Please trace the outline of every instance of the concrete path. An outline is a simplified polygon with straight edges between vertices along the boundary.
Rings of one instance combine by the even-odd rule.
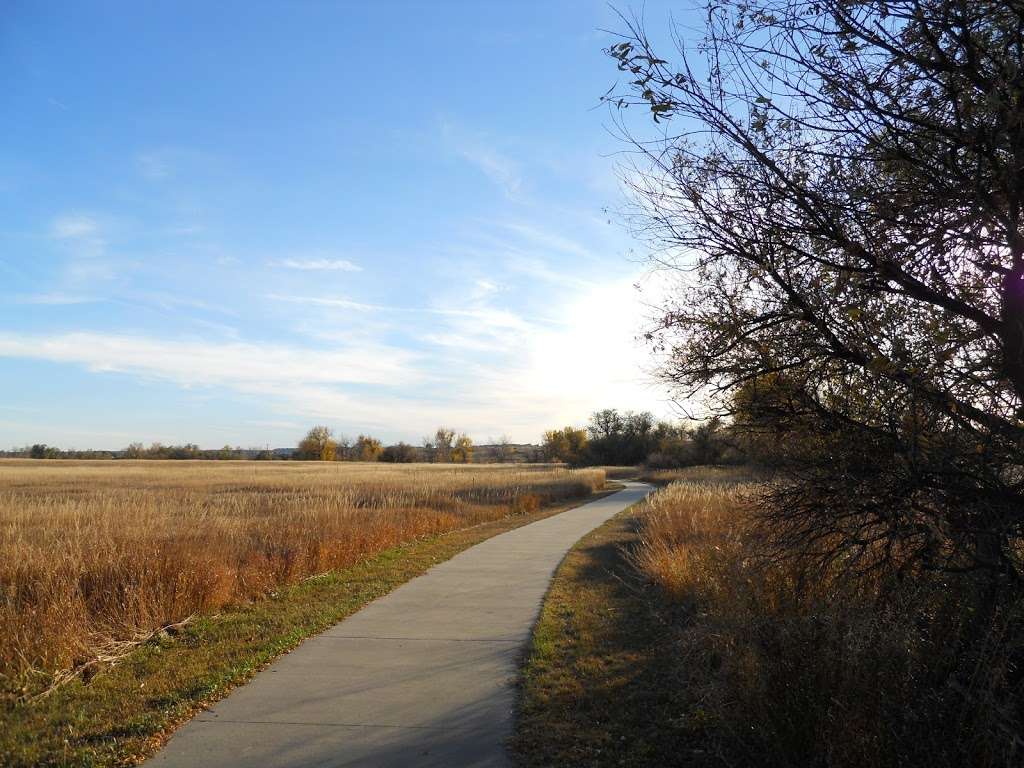
[[[512,731],[515,701],[514,684],[519,662],[552,575],[568,549],[585,534],[648,493],[649,486],[629,482],[626,490],[484,541],[409,582],[291,652],[178,731],[163,750],[150,761],[153,766],[208,767],[311,767],[362,766],[377,768],[508,766],[504,745]]]

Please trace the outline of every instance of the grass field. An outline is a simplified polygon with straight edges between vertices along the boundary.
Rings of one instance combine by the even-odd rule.
[[[519,710],[513,747],[516,765],[522,768],[654,766],[693,764],[695,746],[686,723],[680,722],[680,690],[664,683],[674,675],[678,664],[668,626],[656,611],[645,580],[629,562],[627,553],[637,542],[636,519],[628,510],[583,538],[566,556],[547,594],[523,671]]]
[[[213,615],[200,616],[173,634],[161,633],[137,647],[114,666],[107,666],[87,683],[77,677],[45,697],[28,702],[0,701],[0,764],[6,768],[85,766],[92,768],[132,765],[156,751],[177,725],[248,680],[277,657],[435,565],[488,538],[541,519],[591,499],[587,498],[483,523],[389,548],[352,566],[277,589],[265,599],[225,607]]]
[[[271,462],[58,462],[9,460],[0,463],[0,693],[7,699],[23,699],[38,693],[70,671],[89,674],[95,660],[116,655],[155,629],[265,597],[308,577],[347,568],[397,545],[500,519],[510,514],[533,512],[544,505],[586,496],[604,485],[603,472],[524,466],[476,466]]]
[[[693,468],[674,475],[674,481],[583,540],[560,568],[546,601],[526,666],[517,744],[523,766],[715,765],[800,766],[1020,766],[1024,751],[1021,727],[1021,607],[1006,607],[980,634],[967,619],[971,604],[969,589],[941,574],[925,575],[913,583],[881,585],[823,573],[810,580],[790,562],[766,558],[752,503],[758,477],[739,470]]]

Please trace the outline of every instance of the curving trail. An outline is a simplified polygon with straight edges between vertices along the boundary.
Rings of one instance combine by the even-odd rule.
[[[438,565],[297,648],[179,730],[149,764],[167,767],[311,767],[362,766],[375,768],[509,766],[504,746],[512,731],[515,700],[514,684],[521,652],[528,641],[547,587],[564,554],[580,537],[648,494],[650,486],[628,482],[625,490],[487,540]]]

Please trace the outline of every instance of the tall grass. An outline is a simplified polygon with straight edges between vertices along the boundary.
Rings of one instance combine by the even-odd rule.
[[[9,693],[24,685],[36,673],[43,678],[87,661],[113,644],[198,613],[211,613],[226,605],[261,598],[279,587],[328,570],[343,568],[397,544],[535,509],[541,504],[585,496],[605,483],[601,471],[515,466],[476,466],[221,462],[41,462],[0,460],[0,686]]]
[[[709,742],[707,753],[723,764],[771,766],[1006,766],[1024,763],[1021,663],[1024,659],[1021,605],[1011,603],[980,619],[972,580],[926,573],[896,584],[853,582],[826,573],[811,582],[793,565],[766,558],[756,531],[752,484],[708,476],[677,482],[655,493],[640,507],[641,539],[632,556],[637,567],[657,586],[678,646],[678,678],[670,683],[683,691],[690,706],[689,725],[699,724]]]

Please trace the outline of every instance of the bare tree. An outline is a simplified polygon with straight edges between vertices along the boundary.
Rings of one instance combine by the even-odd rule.
[[[497,446],[497,453],[496,458],[499,463],[511,462],[515,460],[516,452],[516,447],[512,443],[511,439],[508,435],[504,434],[495,441]]]
[[[452,454],[455,437],[455,431],[444,427],[439,427],[436,431],[433,443],[433,460],[439,462],[450,462],[453,458]]]
[[[664,376],[684,396],[703,390],[728,412],[731,392],[746,385],[746,407],[759,390],[772,393],[753,424],[776,431],[778,449],[791,473],[766,499],[774,541],[817,562],[857,570],[931,568],[981,570],[1010,583],[1020,580],[1024,501],[1021,406],[1024,392],[1024,5],[990,0],[822,0],[814,3],[758,0],[711,4],[705,38],[689,48],[677,29],[675,53],[656,52],[641,24],[624,18],[625,34],[609,51],[630,84],[605,96],[617,109],[642,105],[660,128],[654,136],[627,131],[638,159],[628,177],[636,204],[634,222],[656,247],[655,264],[678,276],[680,287],[648,337],[665,355]]]
[[[424,461],[430,463],[437,461],[437,448],[432,437],[427,436],[422,439],[422,453]]]

